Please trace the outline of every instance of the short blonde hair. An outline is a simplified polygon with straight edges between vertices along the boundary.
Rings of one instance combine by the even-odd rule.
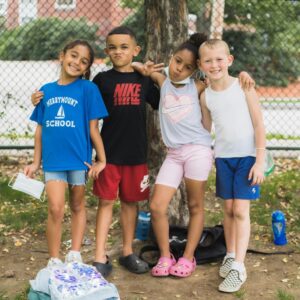
[[[199,55],[201,55],[201,49],[203,49],[205,47],[210,48],[219,47],[223,47],[227,54],[230,55],[230,51],[229,46],[225,41],[218,39],[208,39],[208,40],[202,43],[199,48]]]

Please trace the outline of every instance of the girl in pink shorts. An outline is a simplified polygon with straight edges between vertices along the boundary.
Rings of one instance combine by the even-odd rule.
[[[168,149],[166,158],[161,167],[157,177],[152,198],[150,204],[150,208],[153,227],[159,247],[161,256],[157,264],[152,270],[152,275],[162,277],[170,274],[179,277],[187,277],[195,270],[196,264],[194,252],[201,236],[204,224],[204,196],[205,186],[212,164],[211,137],[202,119],[199,98],[200,93],[204,90],[205,86],[202,82],[189,78],[197,68],[198,48],[204,40],[203,35],[195,34],[188,40],[178,47],[171,58],[167,72],[168,76],[154,71],[151,63],[146,63],[143,67],[138,64],[137,69],[141,68],[147,74],[161,87],[161,94],[159,112],[161,131],[163,140]],[[188,196],[189,221],[187,243],[183,256],[176,262],[169,248],[169,227],[167,211],[170,202],[183,178]]]
[[[160,250],[160,257],[157,264],[152,268],[152,276],[161,277],[171,275],[181,277],[190,276],[196,267],[194,252],[200,239],[204,225],[204,197],[205,187],[212,163],[211,137],[209,132],[210,126],[209,120],[205,120],[202,116],[199,100],[200,93],[205,90],[205,84],[190,77],[197,70],[198,49],[200,45],[206,38],[197,32],[176,49],[170,61],[169,66],[166,72],[167,76],[158,72],[161,66],[149,62],[145,64],[133,63],[134,68],[143,74],[152,78],[161,87],[161,95],[159,109],[160,126],[163,140],[168,149],[166,158],[161,167],[155,183],[154,190],[150,205],[152,224]],[[188,198],[189,219],[187,243],[183,256],[179,258],[177,262],[170,251],[169,244],[169,227],[167,210],[170,202],[183,178]],[[245,77],[249,78],[247,73]]]

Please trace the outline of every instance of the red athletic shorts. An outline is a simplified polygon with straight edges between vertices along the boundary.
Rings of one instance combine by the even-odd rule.
[[[149,179],[148,168],[146,164],[134,165],[121,165],[107,164],[104,170],[100,174],[97,180],[94,180],[93,193],[101,199],[104,200],[115,200],[119,197],[121,201],[130,202],[135,202],[149,199]]]

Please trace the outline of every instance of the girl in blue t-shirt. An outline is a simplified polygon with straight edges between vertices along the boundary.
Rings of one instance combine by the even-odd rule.
[[[90,69],[94,59],[94,51],[86,41],[76,40],[66,45],[60,54],[59,59],[61,66],[61,73],[58,81],[48,83],[42,86],[39,92],[35,92],[35,97],[42,101],[34,109],[30,119],[38,123],[35,132],[34,162],[24,168],[24,172],[26,176],[32,177],[39,168],[42,161],[48,199],[47,239],[50,258],[48,265],[61,263],[59,256],[65,200],[65,188],[68,183],[69,189],[69,199],[71,211],[71,225],[72,239],[71,250],[66,256],[66,261],[82,261],[80,253],[80,247],[83,239],[86,221],[85,201],[84,197],[87,174],[93,178],[97,178],[100,172],[105,168],[106,160],[102,139],[99,133],[98,124],[98,119],[108,115],[100,93],[96,85],[89,81]],[[91,163],[92,153],[92,145],[94,146],[98,159],[95,163]]]

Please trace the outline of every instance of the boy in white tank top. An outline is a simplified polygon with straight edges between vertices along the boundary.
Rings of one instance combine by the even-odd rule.
[[[250,201],[259,198],[259,185],[264,181],[265,129],[257,95],[253,87],[247,90],[242,90],[235,78],[229,75],[228,70],[234,59],[230,54],[228,45],[222,40],[212,39],[203,43],[200,47],[198,64],[201,70],[205,73],[209,80],[209,86],[200,97],[203,119],[209,127],[214,123],[216,136],[215,147],[216,179],[216,195],[224,200],[224,225],[227,253],[220,268],[219,275],[225,279],[219,286],[219,290],[223,292],[234,292],[238,291],[247,278],[244,262],[247,250],[250,234]]]

